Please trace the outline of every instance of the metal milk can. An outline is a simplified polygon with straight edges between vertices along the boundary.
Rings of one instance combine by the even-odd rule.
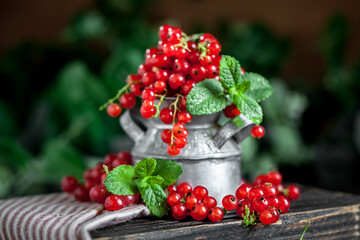
[[[186,145],[177,156],[170,156],[167,152],[167,144],[162,142],[161,137],[162,130],[172,128],[171,124],[163,124],[159,118],[144,119],[140,116],[139,109],[133,109],[125,112],[120,118],[120,125],[130,138],[134,140],[135,144],[131,152],[134,165],[143,158],[150,157],[156,159],[170,159],[175,161],[183,167],[183,173],[175,184],[187,182],[193,186],[202,185],[208,189],[209,195],[214,197],[220,206],[223,197],[229,194],[234,194],[241,182],[241,151],[240,142],[250,135],[251,129],[255,124],[241,114],[238,116],[242,125],[240,128],[230,120],[224,126],[220,127],[217,123],[220,113],[207,115],[193,116],[192,121],[185,125],[189,132]],[[165,100],[161,105],[161,109],[167,107],[175,100],[171,98],[165,98]]]

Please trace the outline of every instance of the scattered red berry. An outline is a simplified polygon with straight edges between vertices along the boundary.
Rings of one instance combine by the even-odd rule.
[[[299,187],[293,184],[292,184],[290,185],[289,185],[287,189],[288,189],[288,196],[290,200],[296,200],[300,195],[300,191]]]
[[[218,222],[222,220],[224,215],[224,211],[220,208],[218,207],[214,207],[209,210],[208,217],[210,221],[214,222]]]
[[[75,177],[71,176],[67,176],[63,178],[61,182],[61,187],[64,192],[70,193],[74,192],[74,191],[79,185],[78,181]]]
[[[110,117],[117,117],[121,114],[122,110],[119,104],[115,103],[110,104],[107,108],[107,112]]]
[[[123,196],[117,195],[111,195],[107,197],[104,204],[106,210],[109,211],[116,211],[121,209],[125,206]]]
[[[223,206],[226,210],[234,210],[237,206],[237,200],[235,196],[233,195],[229,195],[225,196],[222,200],[222,204]]]
[[[251,131],[251,135],[255,138],[261,138],[263,137],[265,133],[265,129],[261,126],[259,125],[257,125],[253,127]]]

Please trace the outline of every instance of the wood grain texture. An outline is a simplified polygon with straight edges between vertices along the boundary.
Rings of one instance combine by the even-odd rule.
[[[293,239],[299,239],[308,221],[312,221],[303,239],[360,239],[360,196],[337,192],[331,192],[309,187],[302,187],[302,194],[298,200],[291,202],[291,207],[288,213],[281,215],[280,219],[277,223],[267,226],[260,224],[244,228],[241,221],[234,211],[228,212],[221,223],[212,223],[208,221],[199,222],[193,221],[190,217],[183,221],[177,221],[170,218],[160,219],[149,217],[140,219],[136,219],[120,224],[104,228],[91,232],[92,239],[199,239]]]

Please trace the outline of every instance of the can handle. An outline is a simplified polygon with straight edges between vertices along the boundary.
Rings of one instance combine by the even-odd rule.
[[[122,114],[122,115],[119,119],[120,124],[122,128],[129,137],[135,142],[137,142],[145,136],[145,132],[137,125],[130,115],[130,111],[129,110]]]
[[[237,142],[237,143],[241,143],[244,139],[250,135],[252,127],[256,124],[247,118],[242,114],[240,114],[240,115],[230,120],[222,127],[217,132],[212,139],[213,142],[216,147],[221,148],[230,138],[234,137]]]

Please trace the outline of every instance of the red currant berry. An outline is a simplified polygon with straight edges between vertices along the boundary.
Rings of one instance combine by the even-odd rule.
[[[63,178],[61,182],[61,187],[64,192],[71,193],[79,186],[78,180],[75,177],[71,176],[67,176]]]
[[[198,221],[202,221],[203,220],[207,217],[208,213],[208,209],[204,204],[200,203],[197,203],[191,210],[191,216],[192,216],[194,220]]]
[[[213,78],[219,75],[219,67],[215,65],[208,65],[206,68],[206,77],[209,78]]]
[[[174,193],[170,194],[167,198],[167,201],[170,206],[174,206],[175,204],[180,203],[181,197],[178,193]]]
[[[141,96],[142,94],[143,89],[143,85],[142,83],[138,83],[136,84],[131,84],[130,87],[130,91],[132,95],[137,96]]]
[[[186,110],[186,103],[187,99],[184,97],[183,96],[180,100],[179,105],[180,110],[182,111]]]
[[[278,185],[281,183],[283,178],[281,173],[277,171],[269,171],[271,172],[267,173],[267,181],[272,183],[277,186]]]
[[[208,50],[210,54],[219,54],[219,53],[221,50],[221,45],[216,41],[217,42],[212,42],[208,43],[207,47],[207,51]]]
[[[285,213],[289,210],[290,206],[290,202],[287,197],[283,195],[279,195],[278,197],[279,201],[279,205],[278,209],[279,209],[281,213]]]
[[[251,187],[249,184],[243,184],[237,189],[235,194],[237,199],[240,200],[248,197],[249,189],[250,191]]]
[[[105,187],[104,185],[97,185],[90,189],[89,195],[91,199],[96,201],[97,203],[104,204],[104,203],[106,199],[109,195],[109,193]]]
[[[191,51],[195,50],[197,47],[197,45],[195,41],[193,41],[189,40],[188,42],[187,40],[187,45],[190,50]]]
[[[117,157],[120,158],[124,159],[130,164],[128,165],[132,165],[132,156],[129,152],[125,151],[123,151],[119,153],[118,152]]]
[[[180,43],[180,40],[182,36],[181,32],[182,33],[181,29],[176,27],[172,27],[172,31],[168,31],[167,37],[167,41],[170,43],[175,44]]]
[[[169,77],[169,73],[168,71],[163,69],[158,69],[160,70],[156,71],[155,76],[156,74],[156,80],[158,81],[162,81],[166,82],[167,81]]]
[[[159,27],[159,29],[158,34],[160,39],[164,41],[165,40],[167,40],[167,37],[168,33],[172,27],[172,26],[168,24],[165,24]]]
[[[269,210],[265,210],[261,212],[259,217],[262,224],[263,223],[264,225],[268,225],[274,222],[273,220],[273,216],[271,211]]]
[[[152,55],[157,53],[158,51],[158,49],[154,47],[153,47],[146,49],[145,54],[145,58],[151,57]]]
[[[212,42],[216,42],[218,41],[212,34],[208,33],[204,33],[201,37],[200,35],[199,42],[199,43],[203,43],[204,42],[208,44],[208,43]]]
[[[162,51],[163,50],[163,46],[165,42],[166,41],[160,40],[159,39],[157,46],[158,49]]]
[[[149,100],[145,100],[145,102],[144,100],[141,107],[145,110],[150,110],[154,108],[154,101]]]
[[[84,186],[88,193],[89,193],[90,189],[96,185],[98,184],[90,180],[86,180],[84,184]]]
[[[172,215],[174,219],[178,220],[182,220],[186,217],[188,213],[188,209],[186,207],[184,203],[179,203],[175,205],[172,208],[172,213],[173,211]]]
[[[236,210],[238,216],[242,218],[244,218],[245,215],[246,217],[246,205],[249,210],[250,214],[252,214],[254,210],[253,209],[252,205],[252,201],[251,201],[247,198],[240,200],[237,205]]]
[[[234,210],[237,206],[237,200],[235,196],[233,195],[229,195],[225,196],[222,200],[222,204],[223,206],[226,210]]]
[[[105,209],[108,211],[116,211],[121,209],[124,208],[125,205],[123,200],[123,196],[117,195],[111,195],[107,197],[105,201]]]
[[[101,183],[101,176],[104,172],[104,169],[102,168],[93,168],[91,172],[91,180],[96,183],[99,184]]]
[[[185,124],[191,122],[192,119],[192,115],[186,111],[182,111],[178,113],[177,118],[178,122],[182,124]]]
[[[253,201],[255,198],[259,197],[263,197],[265,195],[264,191],[261,187],[257,186],[254,187],[253,187],[249,190],[249,194],[248,196],[249,200]]]
[[[116,168],[117,166],[124,165],[132,165],[132,162],[130,162],[127,160],[123,158],[119,158],[115,159],[112,163],[112,168]]]
[[[110,153],[111,154],[106,155],[103,162],[106,166],[111,166],[112,161],[113,161],[118,157],[114,154]]]
[[[242,66],[241,69],[241,74],[245,74],[245,70]]]
[[[280,204],[278,196],[271,196],[267,198],[269,203],[269,206],[272,206],[276,208],[279,208],[279,202]]]
[[[121,114],[122,110],[119,104],[115,103],[113,103],[107,106],[107,112],[109,116],[113,117],[117,117]]]
[[[190,93],[191,89],[195,86],[196,82],[192,80],[187,80],[181,87],[182,91],[184,96],[186,96]]]
[[[185,205],[189,210],[193,208],[199,201],[194,195],[191,195],[187,196],[185,201]]]
[[[189,53],[187,52],[189,51],[184,48],[180,47],[175,47],[174,52],[174,56],[178,58],[183,59],[187,57]]]
[[[90,168],[88,169],[86,169],[83,174],[83,178],[86,180],[92,181],[90,180],[92,180],[92,176],[91,175],[92,169]]]
[[[187,57],[188,61],[193,65],[197,64],[199,63],[200,53],[197,51],[193,51],[189,53]],[[204,76],[205,78],[205,75]]]
[[[174,67],[174,71],[177,72],[181,73],[186,74],[188,73],[190,69],[190,65],[188,61],[184,59],[175,59],[173,69]]]
[[[142,106],[140,109],[140,112],[143,118],[147,119],[150,118],[156,114],[156,110],[155,107],[148,109],[147,109]]]
[[[183,136],[184,128],[185,130],[184,124],[180,123],[176,123],[175,125],[174,123],[173,130],[172,128],[173,133],[175,136],[176,137],[185,137]]]
[[[196,65],[191,68],[190,73],[191,78],[198,82],[204,80],[204,79],[206,75],[206,68],[204,66],[200,65]]]
[[[138,202],[139,196],[140,195],[138,192],[137,194],[133,194],[121,196],[123,197],[124,204],[125,206],[132,205],[136,204]]]
[[[156,97],[155,92],[153,89],[151,89],[147,88],[149,89],[144,89],[142,93],[142,97],[143,101],[147,100],[151,101],[154,101]]]
[[[164,129],[161,133],[161,138],[164,143],[170,144],[171,142],[171,137],[172,131],[169,129]]]
[[[212,64],[212,60],[213,60],[210,55],[206,55],[204,56],[199,58],[200,64],[206,66]]]
[[[78,200],[83,201],[85,202],[90,200],[89,193],[89,192],[84,186],[80,185],[73,191],[74,197]]]
[[[163,53],[156,53],[158,54],[153,54],[152,57],[151,61],[155,67],[162,68],[166,67],[170,64],[170,60],[169,60],[168,56]]]
[[[241,113],[238,109],[235,104],[232,104],[228,106],[223,110],[224,115],[228,118],[234,118],[234,117],[239,115]]]
[[[208,192],[207,188],[206,188],[202,186],[197,186],[193,189],[192,194],[200,201],[201,201],[206,197],[208,196]]]
[[[174,110],[173,110],[169,108],[163,108],[160,112],[160,118],[163,123],[168,124],[172,123],[174,118]]]
[[[170,57],[175,55],[175,49],[176,49],[174,45],[175,44],[166,43],[164,44],[163,45],[163,51],[166,56]]]
[[[206,207],[210,209],[214,207],[216,207],[217,203],[216,199],[214,197],[209,196],[205,197],[202,201],[202,202]]]
[[[140,64],[137,71],[138,75],[142,76],[143,75],[147,72],[150,71],[150,66],[146,65],[148,64],[142,63],[144,64]]]
[[[137,74],[129,74],[126,79],[126,83],[130,85],[130,84],[137,83],[141,81],[141,76]]]
[[[134,107],[136,103],[136,99],[135,98],[132,94],[126,93],[124,94],[120,97],[120,103],[123,108],[128,109],[132,108]]]
[[[212,60],[212,64],[218,66],[220,65],[221,55],[213,54],[211,56]]]
[[[293,184],[292,184],[288,186],[288,196],[290,200],[296,200],[300,195],[300,191],[299,187]]]
[[[265,195],[265,197],[274,196],[278,195],[278,191],[276,186],[273,184],[269,182],[266,182],[261,185],[262,189],[263,188]]]
[[[168,192],[169,194],[174,193],[178,192],[177,191],[177,187],[175,185],[171,185],[167,187]]]
[[[185,81],[185,79],[183,75],[176,73],[175,74],[171,74],[168,81],[169,85],[172,89],[176,89],[180,87]]]
[[[156,81],[154,84],[154,89],[156,93],[162,93],[166,88],[166,82],[164,81]]]
[[[210,221],[214,222],[218,222],[222,220],[224,215],[224,211],[220,208],[218,207],[214,207],[209,210],[208,217]]]
[[[278,221],[280,217],[280,215],[276,207],[272,206],[270,206],[268,210],[270,211],[273,217],[273,222],[271,223],[274,223]]]
[[[101,178],[100,184],[103,185],[106,179],[107,175],[108,174],[104,173],[102,174],[100,180]]]
[[[150,72],[145,72],[142,76],[142,81],[144,85],[144,86],[148,86],[154,82],[156,81],[156,77],[154,72],[152,72],[148,71]]]
[[[265,129],[261,126],[259,125],[254,126],[251,130],[251,135],[255,138],[259,138],[259,139],[263,137],[265,133]]]
[[[260,213],[261,212],[265,210],[269,207],[269,203],[266,197],[258,197],[253,200],[253,209],[258,212]]]
[[[259,174],[261,175],[258,175],[255,179],[253,183],[254,186],[260,186],[265,183],[268,182],[268,178],[267,175],[263,174]]]
[[[169,155],[175,156],[179,154],[180,152],[180,148],[176,147],[175,145],[169,144],[167,148],[167,151]]]
[[[182,183],[178,186],[177,190],[178,188],[178,193],[179,193],[181,197],[185,197],[189,195],[192,191],[192,189],[191,185],[185,182],[183,183]]]
[[[187,138],[183,137],[177,137],[174,142],[174,143],[176,147],[181,149],[185,147],[187,142]]]

